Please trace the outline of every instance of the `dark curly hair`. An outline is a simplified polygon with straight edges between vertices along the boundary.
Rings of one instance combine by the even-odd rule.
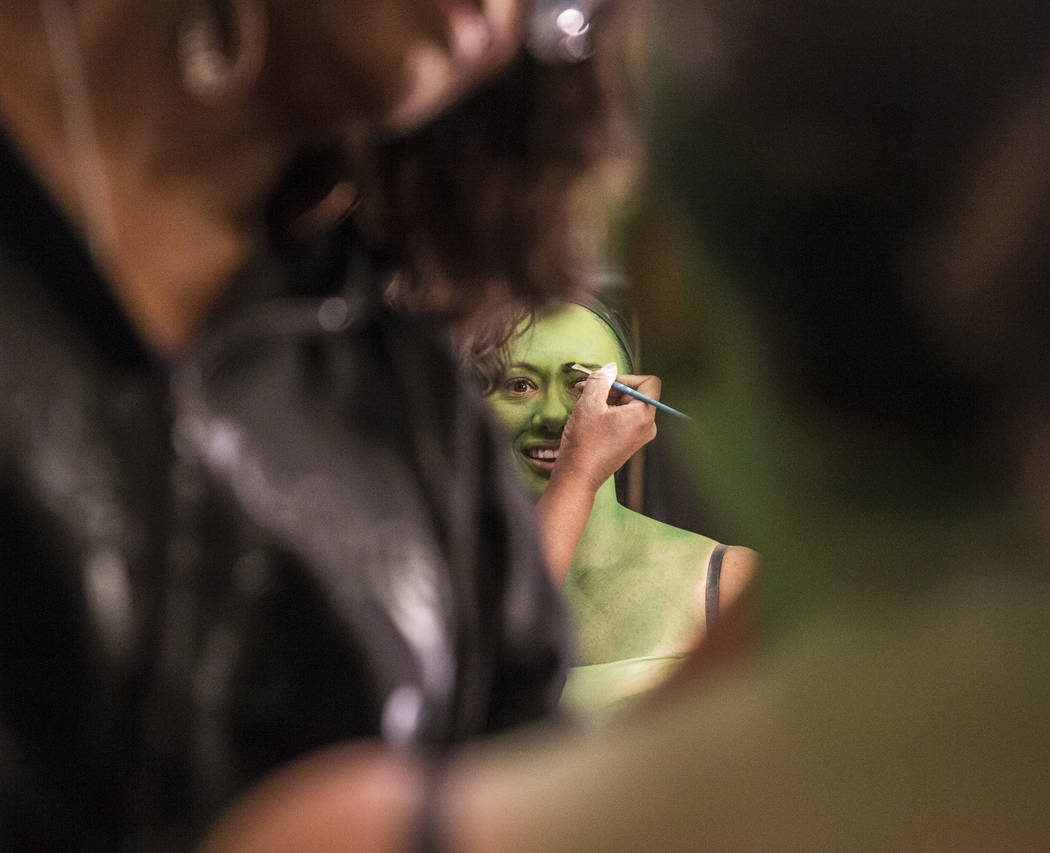
[[[355,181],[361,189],[361,204],[357,214],[362,230],[390,257],[399,274],[393,298],[400,307],[449,319],[466,315],[480,304],[491,306],[518,299],[532,306],[585,291],[578,272],[587,266],[580,251],[574,206],[576,188],[597,162],[616,148],[612,141],[617,85],[610,72],[597,57],[571,64],[545,64],[523,51],[514,63],[489,85],[413,135],[384,141],[354,153]]]
[[[523,304],[504,306],[504,310],[488,316],[488,324],[473,323],[470,328],[453,334],[454,348],[463,367],[477,378],[482,393],[487,395],[493,391],[506,371],[509,344],[520,334],[545,317],[571,304],[579,305],[592,313],[609,329],[621,354],[621,372],[634,373],[637,366],[637,347],[628,317],[626,306],[610,294],[604,294],[604,298],[593,295],[583,298],[553,301],[539,310]]]

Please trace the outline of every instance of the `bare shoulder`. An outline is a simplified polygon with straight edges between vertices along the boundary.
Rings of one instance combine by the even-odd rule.
[[[742,546],[730,546],[726,551],[723,557],[719,583],[720,590],[719,595],[720,609],[724,609],[736,601],[751,582],[759,566],[760,556],[755,550]]]
[[[742,546],[728,546],[722,561],[723,578],[727,572],[744,575],[749,578],[757,570],[760,560],[760,556],[758,552],[748,547]]]

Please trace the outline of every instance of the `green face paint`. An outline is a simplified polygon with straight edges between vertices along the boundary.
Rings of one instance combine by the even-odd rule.
[[[537,498],[545,489],[557,457],[562,430],[577,401],[586,377],[569,367],[574,361],[593,369],[612,362],[622,363],[624,358],[612,333],[601,319],[582,306],[569,305],[525,328],[510,343],[507,369],[488,399],[510,438],[514,467],[528,490]]]

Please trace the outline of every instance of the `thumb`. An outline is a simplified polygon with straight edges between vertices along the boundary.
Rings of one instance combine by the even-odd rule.
[[[618,372],[617,364],[613,362],[601,367],[591,373],[588,377],[580,399],[582,403],[585,399],[588,405],[594,405],[598,403],[606,403]]]

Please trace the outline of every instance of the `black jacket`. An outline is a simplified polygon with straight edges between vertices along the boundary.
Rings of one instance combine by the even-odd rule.
[[[0,850],[184,850],[230,798],[273,766],[321,745],[362,735],[441,746],[549,713],[562,684],[567,632],[561,609],[542,569],[529,510],[511,483],[482,405],[426,333],[385,310],[375,295],[381,273],[348,231],[320,246],[272,256],[249,272],[193,351],[167,363],[142,347],[82,250],[8,150],[0,154],[0,797]]]

